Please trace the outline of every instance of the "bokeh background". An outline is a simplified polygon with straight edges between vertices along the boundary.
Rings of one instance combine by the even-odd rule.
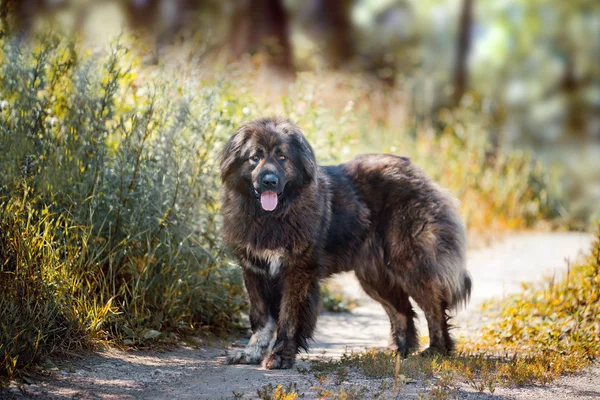
[[[461,201],[461,212],[468,226],[470,247],[482,246],[507,232],[517,230],[595,230],[600,213],[600,2],[593,0],[369,0],[0,0],[0,379],[18,375],[53,354],[107,342],[126,347],[176,342],[191,335],[229,333],[243,325],[242,314],[246,307],[239,270],[220,240],[218,154],[230,134],[245,120],[276,114],[295,121],[310,139],[321,163],[341,162],[361,152],[386,152],[408,156]],[[344,309],[346,300],[324,290],[326,309]]]
[[[165,64],[177,48],[200,73],[225,69],[233,63],[238,70],[252,72],[269,67],[277,69],[265,72],[255,90],[276,90],[276,84],[291,82],[302,72],[312,72],[317,79],[353,80],[360,75],[371,86],[370,97],[387,97],[385,109],[376,108],[375,121],[385,120],[397,129],[432,130],[432,134],[439,134],[439,113],[443,108],[475,105],[490,121],[487,132],[482,132],[495,148],[507,147],[529,149],[550,168],[555,167],[563,173],[561,184],[569,200],[568,210],[586,220],[600,201],[600,6],[593,0],[562,1],[558,0],[509,1],[445,0],[412,1],[408,0],[108,0],[5,0],[2,15],[22,38],[50,26],[81,38],[88,43],[109,42],[124,32],[135,33],[142,42],[133,48],[146,63]],[[384,151],[393,145],[393,138],[367,134],[368,150]],[[324,98],[331,96],[346,99],[327,89]],[[333,78],[330,71],[340,71]]]

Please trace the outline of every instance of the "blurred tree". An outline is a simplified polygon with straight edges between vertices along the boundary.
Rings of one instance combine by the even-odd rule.
[[[162,41],[167,41],[171,39],[182,30],[188,21],[189,17],[203,2],[200,0],[125,0],[124,8],[130,28],[149,35],[158,37]]]
[[[27,35],[32,28],[35,15],[35,12],[42,10],[45,4],[45,0],[1,0],[0,11],[0,19],[4,28],[16,33],[18,36],[23,37]]]
[[[158,62],[159,54],[162,47],[173,42],[177,35],[193,22],[190,16],[206,3],[201,0],[121,0],[123,8],[129,27],[143,38],[150,40],[154,49],[153,54],[153,61]]]
[[[353,25],[351,19],[351,13],[353,5],[353,0],[311,0],[303,3],[299,11],[299,18],[302,25],[323,49],[324,55],[329,66],[333,68],[339,68],[348,63],[355,56],[355,48],[353,38]]]
[[[148,34],[154,32],[158,23],[160,0],[125,0],[124,8],[125,8],[127,20],[129,24],[134,30]]]
[[[455,65],[454,70],[453,101],[454,105],[458,105],[467,88],[469,71],[468,70],[468,56],[470,51],[471,45],[473,18],[473,6],[474,0],[462,0],[457,41]]]
[[[478,28],[480,32],[477,38],[473,62],[473,87],[485,95],[498,101],[506,108],[509,127],[505,132],[507,142],[518,141],[539,144],[549,144],[567,136],[593,137],[599,122],[600,106],[600,3],[596,0],[574,0],[567,2],[559,0],[517,0],[501,3],[478,2]]]
[[[234,58],[239,58],[244,54],[262,52],[268,56],[267,63],[289,72],[293,68],[291,43],[289,37],[289,28],[288,15],[281,0],[241,0],[233,3],[234,9],[230,25],[229,42],[231,52]]]
[[[0,0],[0,21],[3,25],[3,29],[7,29],[18,37],[23,38],[27,37],[31,32],[36,24],[36,20],[41,16],[49,17],[48,20],[52,21],[53,17],[59,11],[64,10],[70,7],[75,9],[75,23],[74,28],[76,29],[80,26],[85,15],[85,6],[84,2],[90,0]],[[80,6],[84,3],[84,7]]]
[[[357,53],[360,60],[360,67],[365,71],[371,72],[380,79],[392,86],[396,83],[396,79],[402,75],[406,76],[414,72],[416,64],[420,62],[418,48],[420,39],[416,29],[417,23],[412,4],[406,0],[396,0],[383,7],[372,10],[372,20],[368,23],[358,24],[359,29],[357,37],[358,47]]]

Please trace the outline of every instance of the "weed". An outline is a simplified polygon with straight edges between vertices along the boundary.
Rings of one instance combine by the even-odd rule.
[[[435,366],[436,374],[436,379],[434,379],[428,394],[428,399],[442,400],[447,399],[458,398],[458,390],[455,385],[454,372],[453,370],[448,368],[442,364]]]
[[[317,392],[317,399],[340,400],[361,400],[366,398],[367,387],[363,385],[352,385],[352,386],[340,388],[334,391],[328,390],[323,388],[319,388]]]
[[[257,390],[258,397],[262,400],[292,400],[304,397],[304,394],[299,395],[297,392],[297,387],[296,383],[291,383],[284,388],[280,383],[275,388],[272,384],[268,384]]]
[[[344,381],[345,382],[348,376],[348,368],[342,368],[340,369],[334,373],[334,384],[337,386],[341,385]]]
[[[361,353],[352,352],[344,354],[341,358],[340,362],[342,365],[349,366],[351,365],[359,368],[367,377],[378,378],[394,376],[395,372],[396,358],[394,353],[377,351],[374,349]]]
[[[348,313],[358,305],[357,301],[349,297],[344,293],[339,285],[337,285],[330,281],[324,281],[321,285],[322,308],[327,311],[338,313]]]

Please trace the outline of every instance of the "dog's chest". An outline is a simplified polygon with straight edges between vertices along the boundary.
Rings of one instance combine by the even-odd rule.
[[[286,253],[284,249],[268,249],[258,250],[249,248],[247,251],[248,257],[244,262],[245,267],[257,273],[267,275],[271,277],[275,277],[279,275],[285,263]]]

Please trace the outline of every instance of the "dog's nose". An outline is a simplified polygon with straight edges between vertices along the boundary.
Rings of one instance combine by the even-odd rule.
[[[270,173],[265,175],[262,179],[262,184],[263,184],[265,188],[275,188],[278,184],[279,181],[276,175]]]

